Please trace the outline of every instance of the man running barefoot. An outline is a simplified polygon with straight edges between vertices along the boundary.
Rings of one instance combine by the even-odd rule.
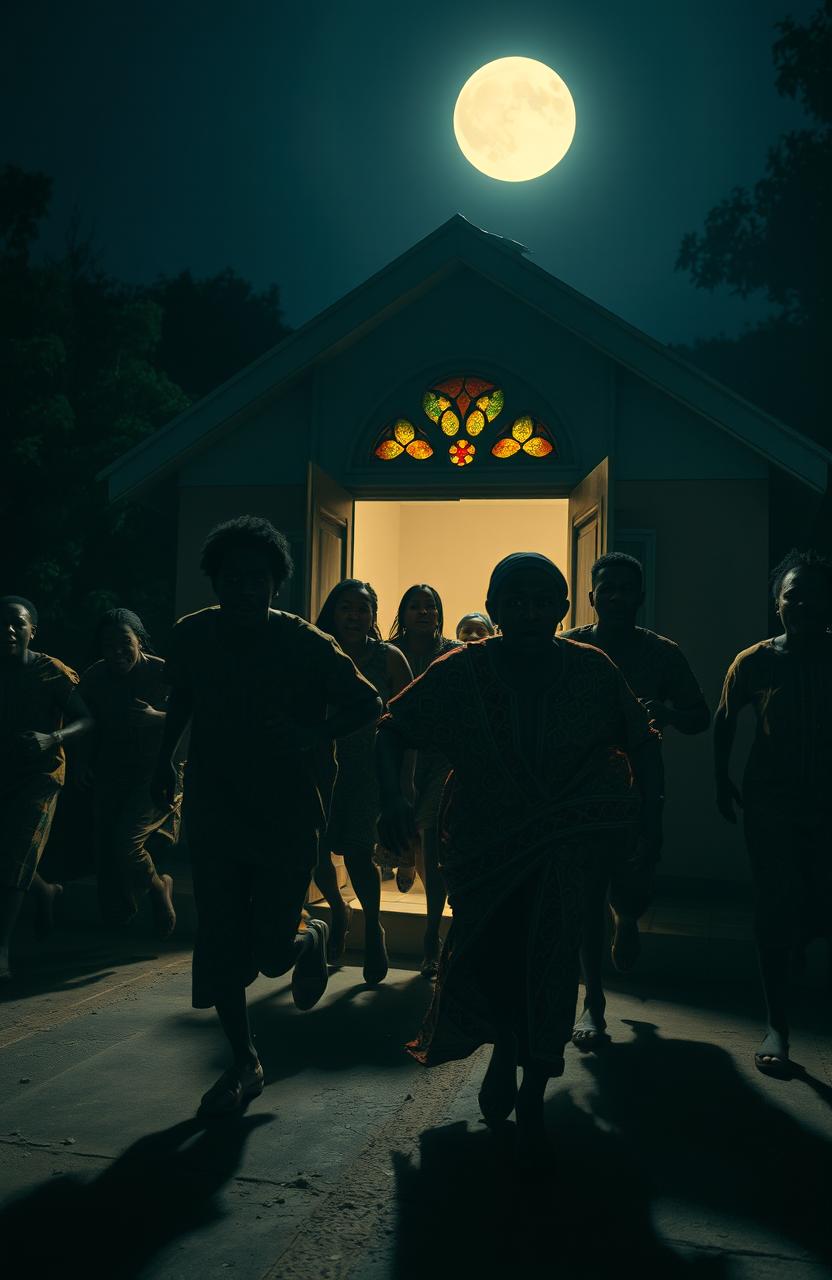
[[[672,641],[635,623],[644,596],[642,567],[638,560],[623,553],[611,552],[598,559],[591,570],[592,590],[588,597],[597,614],[597,622],[564,632],[564,637],[600,648],[619,668],[629,686],[647,709],[652,725],[663,732],[668,725],[689,736],[706,731],[710,722],[709,711],[701,690],[680,648]],[[606,896],[613,922],[612,960],[619,972],[627,972],[636,964],[640,951],[638,920],[650,903],[656,863],[660,854],[662,839],[660,809],[655,831],[643,832],[634,854],[624,849],[590,879],[581,959],[585,986],[585,1008],[574,1029],[573,1043],[585,1052],[595,1049],[606,1039],[605,1002],[602,979],[603,954],[606,935]]]
[[[201,1115],[219,1115],[235,1110],[263,1090],[263,1073],[250,1032],[245,989],[261,972],[274,977],[293,969],[292,992],[297,1008],[312,1009],[327,985],[327,925],[315,919],[299,930],[304,899],[318,856],[318,836],[324,826],[334,768],[333,741],[377,720],[382,702],[335,642],[299,617],[270,608],[273,597],[293,569],[287,541],[265,518],[243,516],[214,528],[203,547],[201,566],[211,581],[219,604],[182,618],[174,628],[166,672],[171,689],[165,732],[154,780],[154,795],[171,804],[178,779],[171,758],[188,723],[191,731],[184,789],[184,823],[192,862],[197,928],[193,965],[193,1006],[215,1008],[233,1055],[233,1064],[202,1098]]]

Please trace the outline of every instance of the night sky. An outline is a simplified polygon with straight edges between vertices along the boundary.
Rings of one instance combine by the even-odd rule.
[[[752,183],[762,175],[767,149],[783,129],[801,124],[801,109],[775,92],[771,52],[775,22],[788,13],[803,20],[817,8],[817,0],[586,0],[567,4],[549,0],[422,0],[410,6],[385,0],[338,0],[292,4],[262,0],[33,1],[4,7],[0,28],[4,67],[0,92],[0,161],[43,170],[55,178],[54,214],[41,244],[57,250],[74,205],[94,232],[103,267],[123,279],[142,283],[187,267],[201,276],[229,265],[258,285],[279,284],[288,322],[296,326],[311,317],[455,213],[531,248],[532,260],[664,342],[738,331],[761,314],[761,305],[696,290],[673,268],[681,237],[734,185]],[[486,61],[513,53],[547,62],[566,80],[576,104],[578,126],[572,149],[551,173],[531,183],[499,183],[475,171],[459,152],[452,131],[453,102],[467,77]]]

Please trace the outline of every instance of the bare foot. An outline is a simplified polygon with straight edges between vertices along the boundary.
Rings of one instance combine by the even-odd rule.
[[[158,885],[154,884],[152,892],[156,935],[163,940],[170,937],[176,927],[176,915],[173,904],[173,881],[169,873],[157,876]]]

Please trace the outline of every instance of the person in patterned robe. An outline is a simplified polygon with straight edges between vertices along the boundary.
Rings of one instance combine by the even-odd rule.
[[[50,924],[54,901],[62,886],[45,882],[36,872],[47,843],[59,795],[65,779],[64,741],[90,731],[93,721],[77,690],[78,675],[59,660],[30,648],[38,627],[38,614],[34,605],[23,597],[7,596],[0,599],[0,983],[10,980],[9,948],[25,894],[34,891],[42,924]]]
[[[657,739],[646,713],[610,660],[599,651],[556,638],[556,627],[568,608],[566,581],[546,556],[520,552],[501,561],[492,574],[486,607],[502,634],[444,655],[392,702],[380,729],[377,755],[384,803],[379,825],[382,837],[394,849],[405,844],[413,831],[413,811],[400,792],[399,762],[406,747],[440,751],[452,765],[453,777],[444,818],[448,836],[441,856],[454,918],[441,956],[434,1000],[419,1038],[408,1047],[427,1066],[467,1056],[483,1043],[495,1046],[478,1098],[484,1117],[494,1124],[516,1111],[522,1148],[536,1148],[543,1133],[543,1097],[547,1080],[563,1073],[563,1051],[572,1031],[577,993],[585,876],[589,865],[603,859],[611,841],[633,840],[640,823],[648,845],[659,837],[659,785]],[[523,1067],[522,1087],[517,1091],[517,1062]]]
[[[766,1035],[755,1055],[756,1067],[765,1074],[789,1076],[789,960],[813,937],[832,938],[832,674],[832,561],[811,550],[791,552],[772,573],[772,592],[783,633],[757,643],[739,653],[728,668],[715,721],[714,742],[718,810],[728,822],[736,823],[735,805],[741,806],[755,897],[755,932],[768,1021]],[[730,760],[739,714],[750,706],[756,716],[756,734],[745,769],[741,794],[730,777]]]
[[[564,632],[563,637],[601,649],[618,667],[632,692],[641,700],[654,726],[661,732],[670,727],[686,735],[702,733],[710,726],[710,713],[700,687],[682,650],[670,639],[635,624],[644,597],[642,565],[635,558],[617,551],[601,556],[592,567],[589,600],[597,615],[597,622]],[[611,846],[609,863],[598,866],[598,879],[588,883],[587,912],[581,956],[585,990],[584,1008],[573,1032],[573,1042],[583,1051],[595,1050],[606,1040],[605,1001],[602,972],[607,933],[607,902],[613,925],[612,960],[618,971],[627,972],[636,963],[640,949],[638,921],[650,904],[660,845],[650,859],[639,844],[634,850]]]

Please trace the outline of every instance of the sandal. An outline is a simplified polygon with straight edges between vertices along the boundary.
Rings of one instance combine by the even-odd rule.
[[[597,1052],[610,1043],[610,1038],[606,1031],[606,1025],[603,1015],[596,1018],[595,1014],[586,1007],[574,1026],[571,1039],[574,1046],[582,1053]]]

